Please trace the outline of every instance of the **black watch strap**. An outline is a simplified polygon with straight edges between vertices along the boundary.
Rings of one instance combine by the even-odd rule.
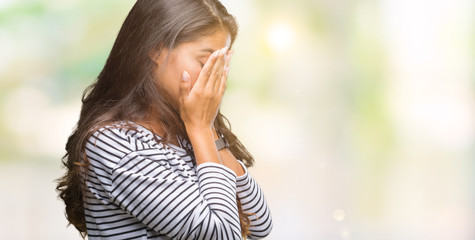
[[[224,137],[223,135],[222,137],[221,137],[215,141],[216,146],[218,151],[224,148],[230,147],[229,146],[229,144]]]

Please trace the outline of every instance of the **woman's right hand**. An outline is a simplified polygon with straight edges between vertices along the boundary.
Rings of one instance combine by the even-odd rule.
[[[180,115],[187,129],[187,131],[193,129],[212,129],[214,121],[220,106],[222,98],[226,88],[226,84],[229,71],[229,61],[232,55],[232,50],[227,53],[227,47],[223,48],[223,49],[215,51],[208,59],[200,73],[196,82],[192,88],[191,85],[191,79],[188,73],[184,71],[180,85],[179,105]]]

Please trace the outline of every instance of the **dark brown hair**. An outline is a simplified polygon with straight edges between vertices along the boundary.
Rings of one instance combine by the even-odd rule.
[[[238,27],[235,19],[218,0],[138,0],[129,13],[120,30],[104,67],[96,81],[85,90],[82,99],[82,108],[77,126],[69,138],[66,145],[66,153],[62,161],[67,171],[65,175],[58,179],[57,189],[59,196],[66,204],[65,212],[67,220],[77,228],[84,238],[87,234],[83,205],[84,171],[87,171],[89,164],[85,154],[85,145],[88,138],[100,127],[118,121],[147,122],[153,115],[164,131],[161,141],[166,144],[178,136],[189,140],[178,110],[172,103],[167,93],[154,78],[153,72],[157,65],[151,57],[153,53],[160,52],[162,48],[172,49],[183,43],[195,40],[219,30],[226,30],[231,36],[231,47],[237,37]],[[217,130],[224,135],[230,144],[230,150],[236,158],[242,160],[247,167],[253,166],[254,161],[252,156],[231,131],[229,122],[219,111],[214,124]],[[237,198],[242,235],[244,238],[249,232],[250,222],[247,214],[243,213],[239,198]]]

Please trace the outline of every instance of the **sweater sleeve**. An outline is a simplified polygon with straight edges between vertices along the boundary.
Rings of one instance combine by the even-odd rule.
[[[271,213],[262,190],[252,176],[248,173],[247,169],[243,163],[239,161],[245,170],[245,174],[237,177],[237,196],[241,199],[242,208],[244,213],[251,214],[249,218],[251,222],[250,233],[248,236],[251,239],[260,239],[265,237],[271,232],[273,225],[272,220]]]
[[[200,164],[197,168],[198,183],[180,178],[179,173],[170,170],[166,163],[166,153],[159,154],[160,149],[154,147],[153,157],[134,151],[132,145],[128,140],[127,136],[122,136],[116,131],[104,131],[103,134],[93,136],[94,141],[89,141],[86,152],[92,166],[89,170],[101,172],[96,174],[103,185],[106,194],[112,202],[140,221],[150,229],[175,239],[241,239],[240,225],[236,200],[236,173],[221,164],[211,163]]]

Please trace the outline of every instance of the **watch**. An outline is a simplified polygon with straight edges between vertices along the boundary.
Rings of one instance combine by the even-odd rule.
[[[224,148],[228,148],[229,146],[229,144],[224,137],[224,136],[221,135],[220,138],[215,141],[216,146],[218,151]]]

